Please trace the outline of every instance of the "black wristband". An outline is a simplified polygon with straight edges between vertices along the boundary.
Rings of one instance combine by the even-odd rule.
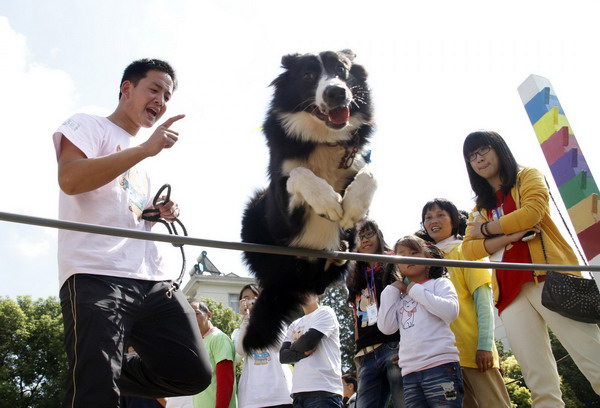
[[[485,221],[481,226],[480,230],[482,234],[485,238],[492,238],[492,235],[490,235],[488,230],[487,227],[488,223],[489,225],[489,221]]]

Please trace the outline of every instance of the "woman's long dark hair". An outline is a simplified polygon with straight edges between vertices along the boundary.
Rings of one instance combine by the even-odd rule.
[[[473,169],[467,156],[481,147],[490,146],[496,153],[500,163],[500,172],[501,188],[504,196],[508,195],[511,189],[516,183],[517,175],[519,167],[512,153],[504,140],[497,132],[485,130],[481,130],[469,134],[466,138],[463,145],[463,156],[464,156],[472,190],[475,194],[477,210],[496,208],[496,194],[494,190],[487,180],[477,174]]]
[[[369,266],[367,262],[361,261],[352,262],[346,282],[349,293],[348,296],[348,303],[352,305],[355,301],[356,297],[367,284],[365,277],[364,270]],[[382,232],[375,221],[370,219],[365,219],[357,224],[355,238],[355,249],[360,243],[360,235],[366,231],[374,231],[378,238],[378,243],[377,254],[384,254],[384,252],[391,252],[392,250],[386,243]],[[383,265],[383,272],[382,281],[384,286],[396,280],[396,265],[392,263]]]

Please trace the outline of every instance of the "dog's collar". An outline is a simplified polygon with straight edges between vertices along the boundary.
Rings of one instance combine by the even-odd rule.
[[[333,147],[342,146],[345,150],[344,155],[340,161],[337,169],[347,169],[351,167],[359,150],[358,139],[354,136],[350,141],[333,143],[324,143],[328,146]]]

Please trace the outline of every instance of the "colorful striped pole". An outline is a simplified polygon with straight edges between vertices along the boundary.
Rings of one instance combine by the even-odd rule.
[[[553,176],[572,223],[585,256],[590,265],[600,265],[600,214],[598,206],[599,190],[558,99],[548,79],[535,75],[530,75],[518,88],[519,93]],[[600,289],[600,273],[594,272],[597,284]]]

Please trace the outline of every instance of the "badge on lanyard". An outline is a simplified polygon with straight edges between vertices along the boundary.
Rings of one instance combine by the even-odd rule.
[[[500,219],[504,215],[503,204],[499,204],[501,205],[492,210],[490,210],[491,214],[491,220],[496,221]],[[502,262],[503,257],[506,247],[503,247],[498,250],[489,256],[490,262]],[[510,248],[507,244],[508,249]],[[511,246],[513,244],[508,244]]]
[[[375,304],[371,304],[367,306],[368,325],[373,325],[377,323],[377,312],[378,314],[377,305]]]
[[[377,317],[378,313],[376,296],[376,292],[374,274],[374,269],[372,266],[371,271],[371,279],[369,280],[366,275],[367,281],[367,285],[369,293],[369,303],[367,309],[368,325],[373,325],[377,323]],[[365,270],[365,276],[367,273]]]

